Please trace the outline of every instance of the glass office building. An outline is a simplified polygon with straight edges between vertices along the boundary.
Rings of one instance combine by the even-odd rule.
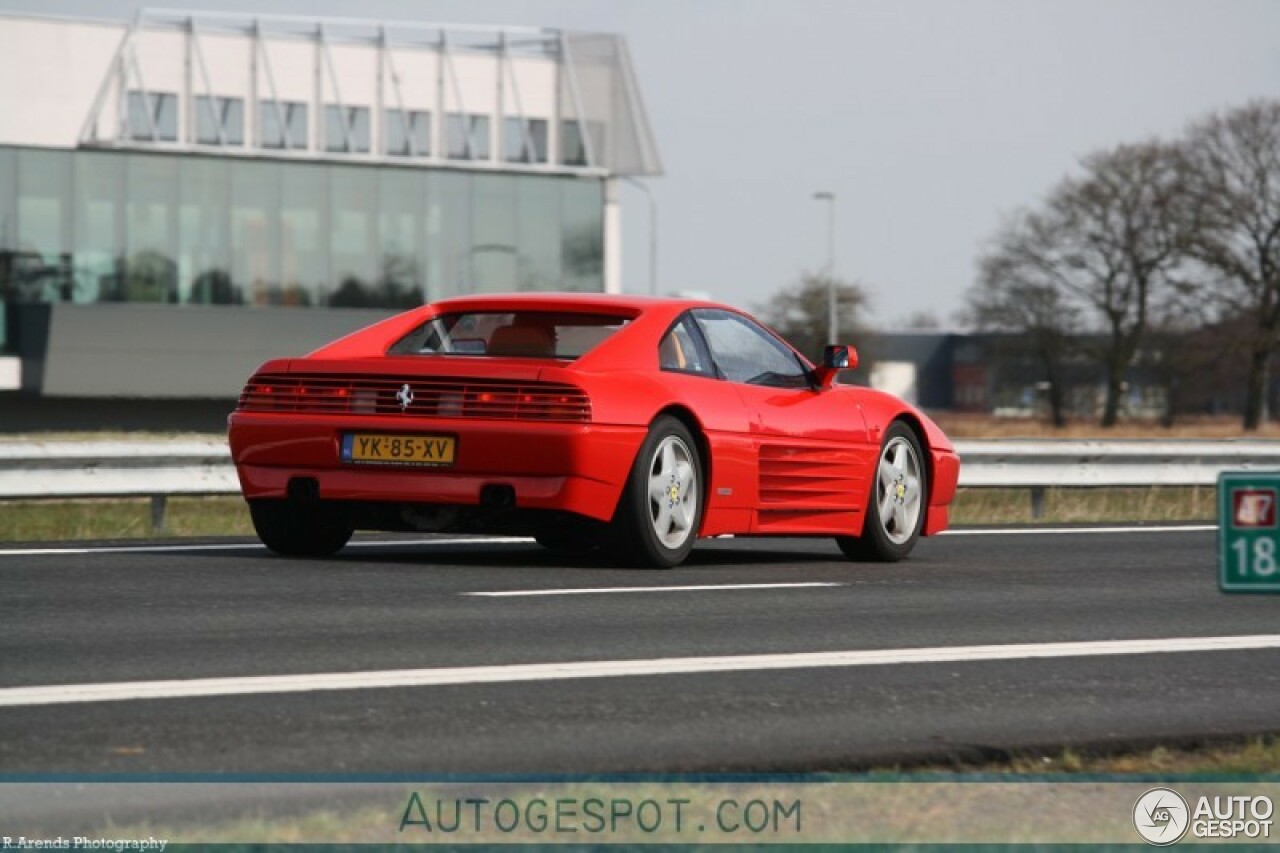
[[[301,352],[348,321],[303,322],[295,309],[332,312],[367,309],[349,322],[368,322],[370,310],[392,311],[459,294],[535,290],[615,292],[621,290],[619,179],[662,173],[624,41],[618,35],[398,22],[146,10],[130,23],[0,14],[0,173],[0,390],[5,390],[4,360],[21,361],[21,389],[39,394],[166,395],[174,390],[109,378],[142,376],[131,350],[152,358],[186,358],[171,323],[225,337],[242,355],[213,377],[215,359],[203,358],[185,393],[232,394],[234,374],[282,346]],[[246,310],[271,317],[283,340],[244,339]]]
[[[532,290],[603,291],[603,181],[570,176],[468,172],[381,165],[351,165],[157,154],[0,148],[0,290],[8,302],[136,302],[160,304],[401,308],[463,293]]]

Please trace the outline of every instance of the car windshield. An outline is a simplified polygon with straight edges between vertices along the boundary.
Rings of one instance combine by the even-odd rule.
[[[387,353],[393,355],[435,355],[492,356],[573,360],[581,356],[623,327],[630,319],[615,315],[544,311],[517,311],[513,312],[469,312],[445,314],[432,318],[395,343]]]

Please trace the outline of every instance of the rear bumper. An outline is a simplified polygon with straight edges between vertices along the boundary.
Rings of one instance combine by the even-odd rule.
[[[289,481],[299,476],[316,480],[322,500],[406,502],[478,506],[483,487],[493,485],[511,485],[519,508],[567,511],[604,521],[611,518],[646,429],[642,428],[570,423],[519,423],[477,420],[398,419],[389,424],[385,418],[236,412],[230,418],[230,445],[245,498],[286,498]],[[403,467],[391,465],[354,465],[340,461],[341,436],[353,432],[403,433],[454,437],[457,443],[455,463],[446,467]]]

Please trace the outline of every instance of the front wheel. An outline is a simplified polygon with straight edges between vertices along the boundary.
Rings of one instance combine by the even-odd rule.
[[[684,561],[692,549],[701,523],[703,466],[697,443],[687,427],[675,417],[662,416],[654,422],[636,458],[611,525],[612,543],[619,560],[624,563],[657,568],[670,568]]]
[[[341,512],[322,503],[304,504],[283,500],[251,500],[249,506],[253,525],[261,541],[271,550],[284,556],[299,557],[325,557],[336,553],[348,542],[353,533],[353,527]]]
[[[863,533],[861,537],[836,537],[837,544],[846,555],[853,559],[882,562],[896,562],[906,557],[915,546],[923,526],[925,503],[927,496],[927,474],[920,442],[913,430],[899,420],[887,430],[878,460],[867,507]]]

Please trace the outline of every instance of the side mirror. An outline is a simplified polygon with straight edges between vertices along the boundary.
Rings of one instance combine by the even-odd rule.
[[[829,345],[824,348],[822,363],[814,372],[820,389],[824,390],[832,386],[840,370],[856,368],[858,361],[856,350],[852,346],[844,345]]]

